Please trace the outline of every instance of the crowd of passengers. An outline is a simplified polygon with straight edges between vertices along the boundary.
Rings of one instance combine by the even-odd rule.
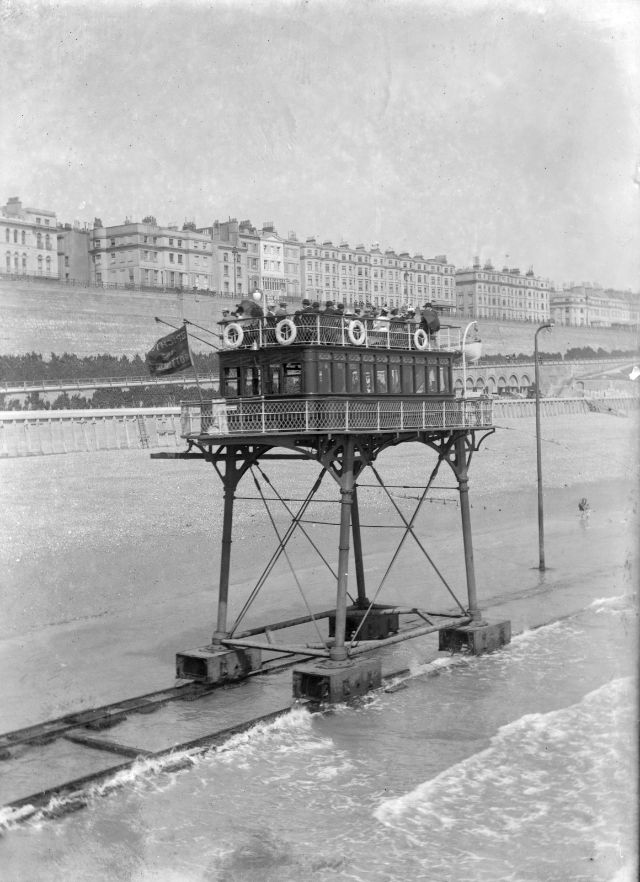
[[[440,328],[440,320],[437,312],[429,301],[418,312],[412,307],[395,308],[367,306],[351,309],[342,304],[329,301],[322,305],[317,301],[303,299],[301,308],[290,314],[286,303],[282,302],[277,305],[268,305],[265,311],[257,301],[244,300],[233,310],[223,309],[221,325],[235,321],[246,327],[254,323],[250,320],[263,319],[267,330],[272,329],[283,319],[292,319],[302,340],[311,338],[318,325],[321,330],[336,329],[347,326],[354,320],[362,321],[369,329],[382,330],[388,328],[391,333],[395,328],[412,331],[422,328],[430,338],[434,337]],[[320,317],[319,324],[316,316]]]

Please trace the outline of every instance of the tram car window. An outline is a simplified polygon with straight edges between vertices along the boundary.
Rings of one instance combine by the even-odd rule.
[[[243,349],[220,353],[221,380],[220,393],[224,398],[236,398],[316,396],[432,396],[453,397],[452,377],[454,352],[418,352],[406,355],[386,350],[327,344],[321,345],[268,346],[257,350]]]

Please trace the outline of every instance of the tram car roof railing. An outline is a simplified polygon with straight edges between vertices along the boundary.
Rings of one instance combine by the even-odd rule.
[[[284,317],[235,317],[220,321],[223,351],[245,348],[259,349],[270,347],[292,345],[311,345],[356,346],[365,348],[425,351],[462,352],[462,330],[459,326],[441,325],[440,330],[430,334],[416,321],[380,316],[376,318],[304,312]]]

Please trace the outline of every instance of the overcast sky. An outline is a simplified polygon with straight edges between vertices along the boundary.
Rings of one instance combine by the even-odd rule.
[[[428,257],[444,253],[459,266],[469,265],[474,256],[528,269],[559,282],[592,280],[607,286],[640,289],[640,185],[633,182],[640,156],[640,3],[635,0],[542,0],[414,2],[283,2],[145,2],[37,3],[0,0],[0,121],[1,125],[0,202],[17,195],[27,204],[55,210],[62,221],[102,219],[107,226],[153,213],[161,224],[234,218],[274,222],[279,232],[419,252]]]

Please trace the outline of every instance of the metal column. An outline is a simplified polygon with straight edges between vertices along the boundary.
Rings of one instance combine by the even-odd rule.
[[[459,487],[460,502],[467,588],[469,608],[469,612],[474,622],[481,622],[482,616],[477,601],[471,526],[470,509],[468,493],[468,465],[467,461],[464,435],[459,435],[455,441],[455,447],[456,465],[455,472]]]
[[[349,545],[354,489],[354,442],[352,436],[345,436],[344,440],[342,462],[342,469],[340,482],[341,504],[337,589],[335,631],[335,642],[330,653],[332,660],[341,661],[347,659],[347,650],[345,644],[347,593],[348,584]]]
[[[238,481],[234,452],[232,448],[227,448],[225,455],[225,470],[223,478],[224,492],[223,525],[221,549],[217,626],[212,638],[213,644],[219,644],[222,639],[228,636],[227,627],[227,617],[231,554],[233,518],[233,510],[235,495],[235,491]]]
[[[351,524],[353,540],[353,547],[357,588],[357,606],[361,609],[366,609],[368,605],[368,601],[366,595],[363,561],[358,501],[357,486],[354,484],[351,507]]]

